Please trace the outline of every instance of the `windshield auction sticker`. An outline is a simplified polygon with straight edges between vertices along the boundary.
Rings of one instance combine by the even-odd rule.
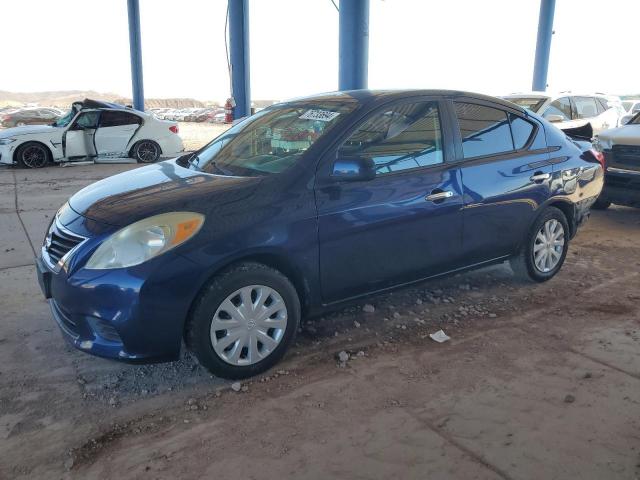
[[[332,120],[337,117],[341,113],[323,110],[310,109],[298,118],[309,120],[315,120],[328,122]]]

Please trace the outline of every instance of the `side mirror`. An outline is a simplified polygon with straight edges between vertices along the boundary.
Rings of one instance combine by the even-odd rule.
[[[543,117],[548,121],[552,123],[562,122],[564,119],[561,115],[555,114],[550,114]]]
[[[374,163],[372,159],[358,156],[339,156],[336,160],[333,167],[332,177],[337,180],[342,181],[365,181],[372,180],[376,175]]]

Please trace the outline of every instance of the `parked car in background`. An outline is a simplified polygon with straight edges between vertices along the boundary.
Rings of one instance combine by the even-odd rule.
[[[0,131],[0,163],[15,164],[28,168],[41,168],[51,162],[128,157],[134,158],[141,163],[151,163],[157,161],[161,154],[170,155],[184,151],[182,141],[178,134],[177,124],[156,119],[153,115],[134,110],[120,105],[86,99],[82,102],[75,102],[69,112],[50,125],[16,127]]]
[[[223,110],[214,114],[210,121],[213,123],[224,123],[225,121],[226,116]]]
[[[585,94],[581,95],[569,93],[550,94],[545,92],[531,92],[529,93],[518,93],[505,96],[503,98],[539,114],[562,130],[571,135],[589,138],[603,130],[616,127],[620,124],[620,118],[623,114],[621,100],[617,97],[601,94]]]
[[[58,110],[51,108],[24,108],[0,114],[0,123],[3,127],[8,128],[19,126],[32,125],[44,125],[49,124],[58,119],[61,115]]]
[[[509,260],[518,276],[540,282],[552,279],[562,267],[570,242],[603,187],[603,168],[590,150],[583,151],[561,131],[537,115],[504,100],[471,93],[427,90],[423,91],[353,91],[319,95],[272,106],[245,119],[195,153],[104,179],[76,193],[57,213],[40,252],[38,279],[64,336],[80,350],[109,358],[139,362],[178,359],[183,339],[204,366],[220,377],[241,378],[257,374],[277,363],[294,340],[302,315],[313,315],[364,296],[441,275]]]
[[[628,99],[622,101],[622,104],[627,114],[634,114],[640,112],[640,99]]]
[[[623,106],[625,110],[625,114],[621,117],[620,125],[625,125],[636,115],[634,114],[640,113],[640,99],[632,99],[630,100],[626,100],[622,101]]]
[[[637,112],[627,124],[614,129],[607,130],[599,133],[594,140],[594,147],[605,155],[605,186],[594,207],[598,209],[607,209],[612,203],[627,206],[640,207],[640,112]]]

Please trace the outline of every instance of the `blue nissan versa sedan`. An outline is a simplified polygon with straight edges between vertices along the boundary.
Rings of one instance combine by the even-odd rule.
[[[432,277],[509,260],[515,273],[539,282],[551,279],[563,265],[569,243],[603,187],[603,168],[594,154],[578,145],[540,117],[504,100],[470,93],[426,90],[422,91],[348,91],[308,97],[272,106],[241,122],[193,154],[130,171],[99,181],[78,192],[59,210],[48,231],[37,263],[40,284],[64,336],[78,349],[107,358],[145,362],[178,359],[182,341],[212,373],[227,378],[244,378],[266,370],[279,360],[293,340],[302,315],[314,315],[343,302]]]

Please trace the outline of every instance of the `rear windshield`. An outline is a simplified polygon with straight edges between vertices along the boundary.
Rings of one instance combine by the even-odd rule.
[[[325,135],[349,113],[355,108],[355,102],[313,102],[301,104],[286,104],[265,109],[233,127],[194,154],[189,161],[189,168],[220,175],[239,176],[261,176],[279,173],[295,165],[312,145]]]
[[[505,99],[519,106],[534,112],[537,112],[547,99],[545,98],[518,97],[506,97]]]

